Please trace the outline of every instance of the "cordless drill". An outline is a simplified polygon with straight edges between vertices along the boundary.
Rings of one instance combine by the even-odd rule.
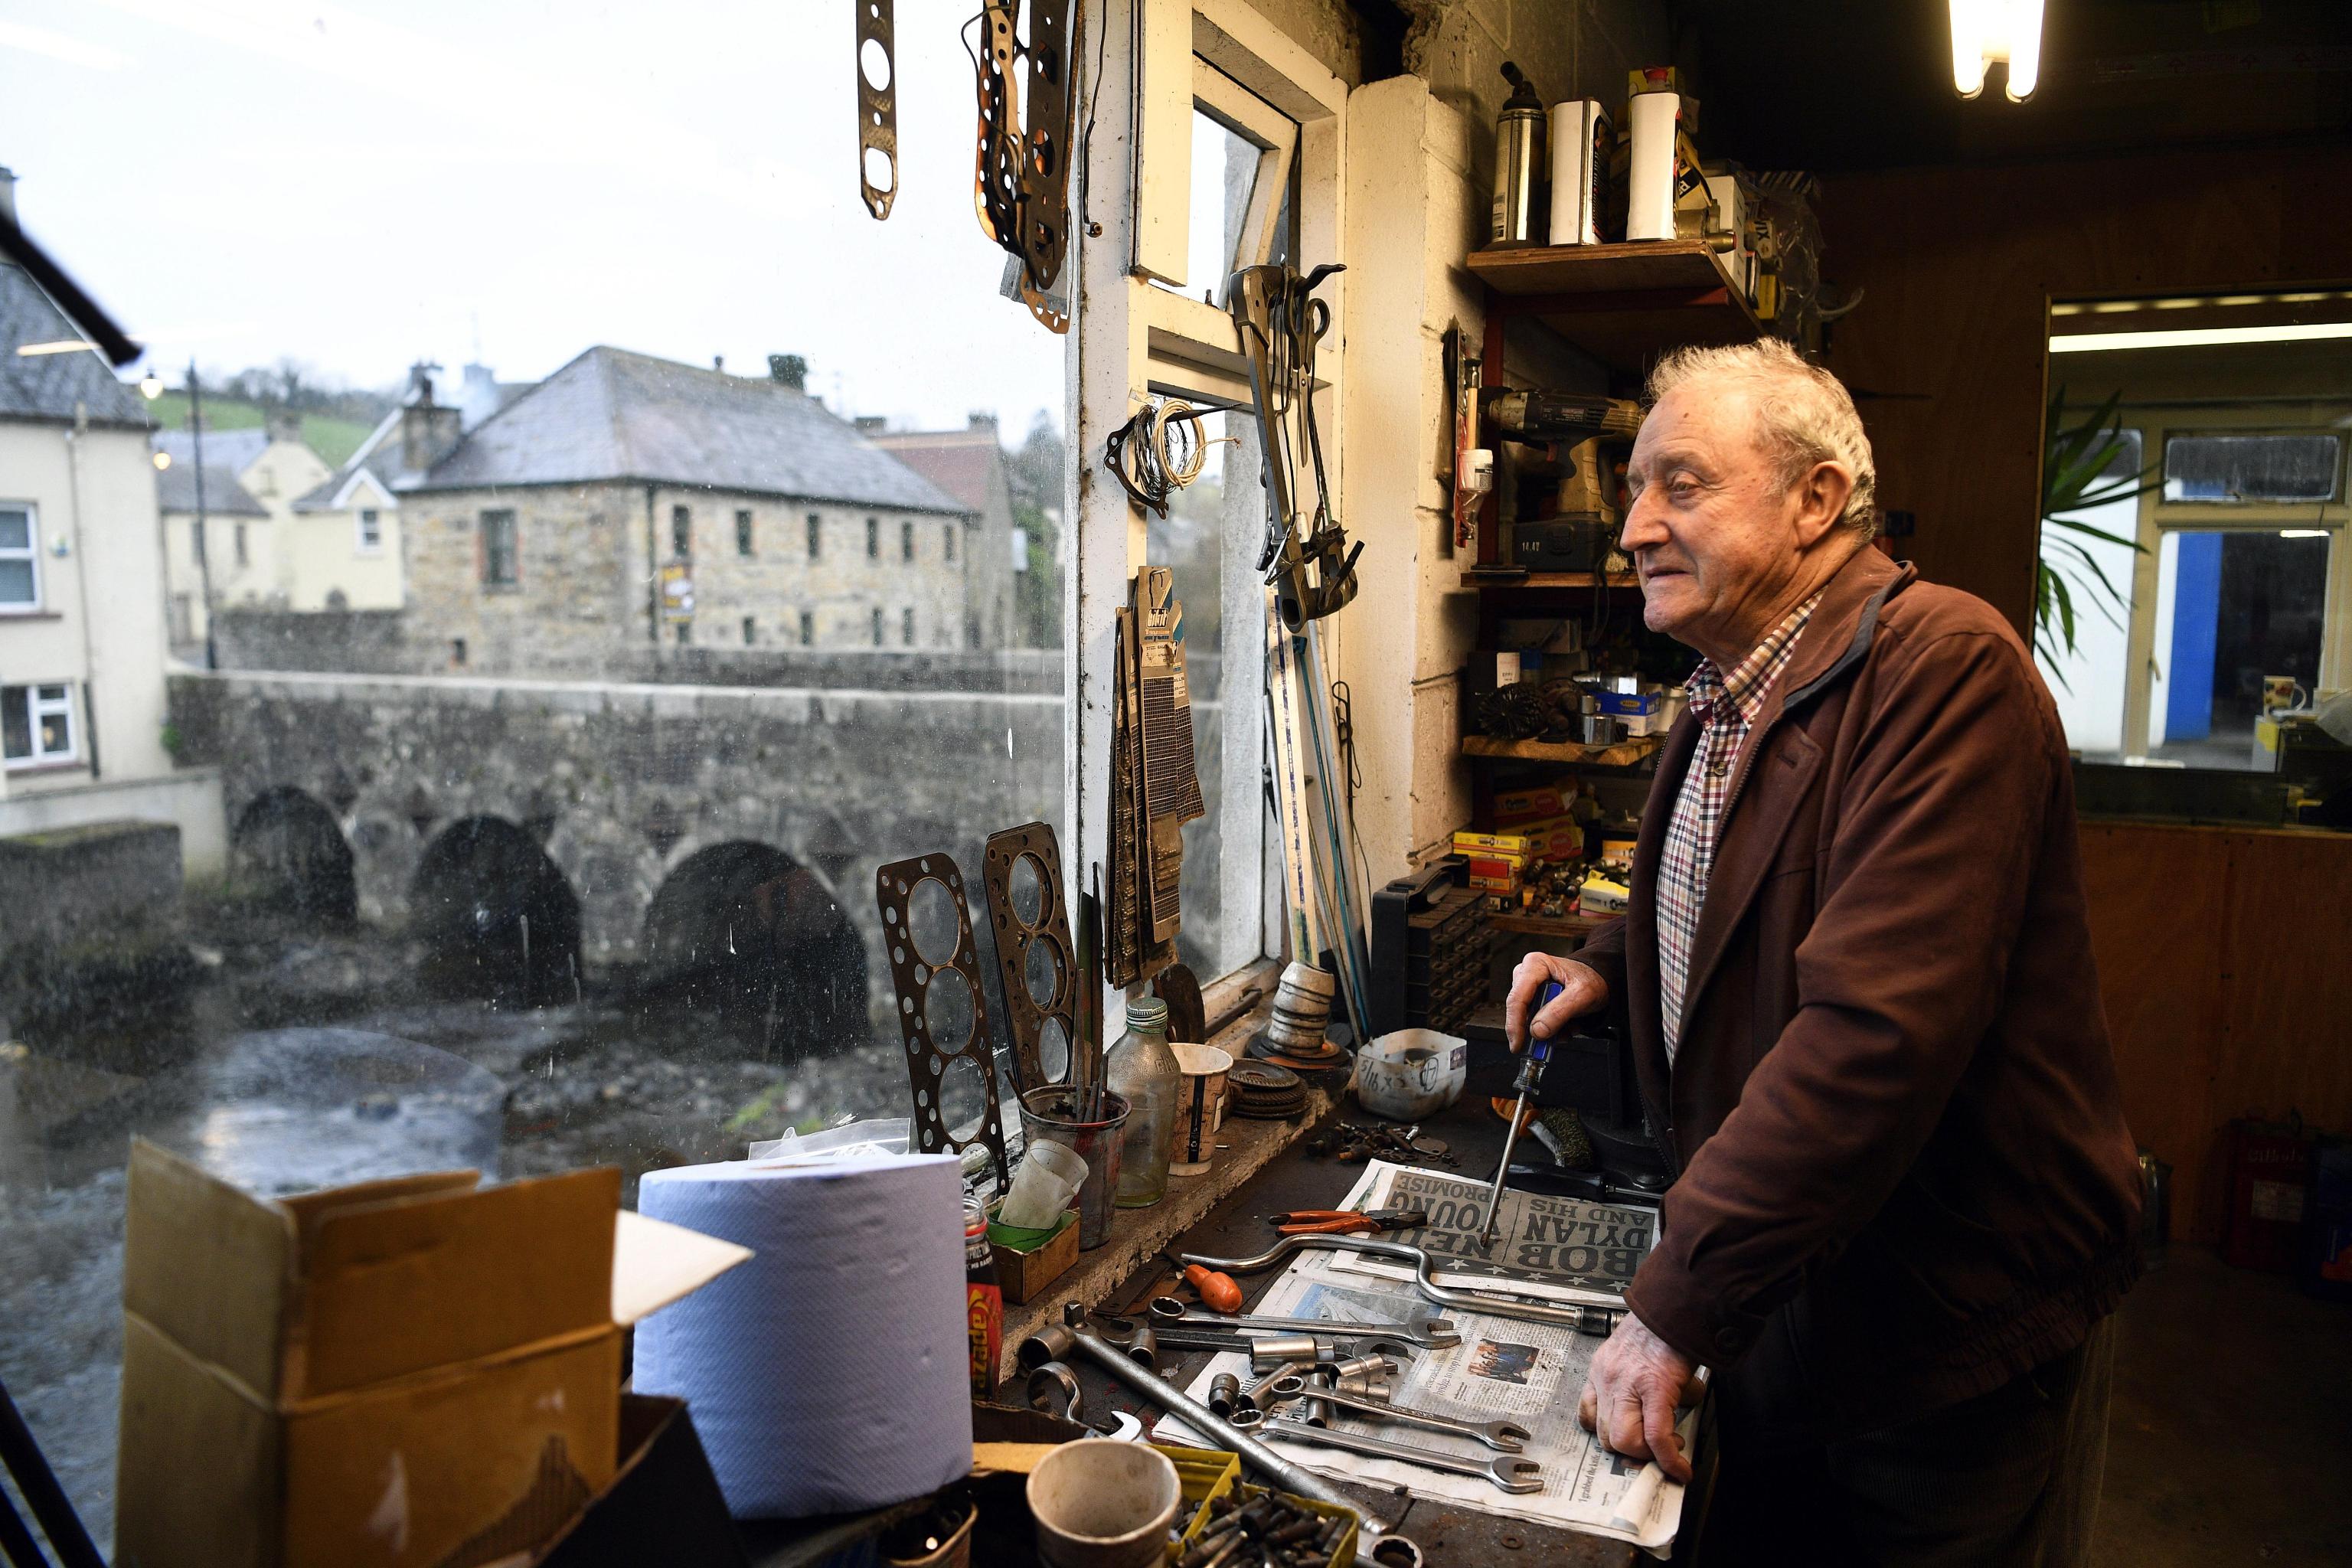
[[[1538,1013],[1565,991],[1562,984],[1552,980],[1542,984],[1528,1014],[1527,1041],[1514,1085],[1517,1099],[1501,1156],[1493,1182],[1480,1241],[1482,1247],[1492,1245],[1497,1226],[1500,1201],[1517,1139],[1532,1097],[1540,1084],[1549,1057],[1550,1042],[1534,1036],[1532,1026]]]

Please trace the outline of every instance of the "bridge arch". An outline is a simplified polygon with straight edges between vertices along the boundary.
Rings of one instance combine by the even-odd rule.
[[[299,788],[282,785],[262,791],[239,814],[231,834],[231,883],[247,897],[279,912],[307,920],[349,922],[357,917],[357,891],[353,853],[334,815],[320,801]]]
[[[451,823],[426,846],[410,885],[409,931],[424,943],[423,977],[432,990],[532,1006],[572,999],[578,994],[581,913],[580,900],[562,872],[527,831],[500,816],[471,816]]]
[[[647,907],[639,947],[646,990],[758,1028],[772,1048],[789,1058],[832,1055],[870,1041],[869,967],[866,943],[824,877],[769,843],[732,838],[695,849],[673,864]]]

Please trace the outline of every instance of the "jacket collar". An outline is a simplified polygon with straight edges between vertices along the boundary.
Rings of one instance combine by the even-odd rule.
[[[1864,547],[1829,580],[1786,670],[1775,684],[1778,701],[1771,705],[1782,712],[1797,708],[1867,656],[1884,604],[1916,580],[1916,569],[1910,563],[1894,561],[1872,545]]]

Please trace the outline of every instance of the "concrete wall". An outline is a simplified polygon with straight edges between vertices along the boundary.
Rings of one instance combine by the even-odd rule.
[[[40,542],[41,609],[35,616],[0,616],[0,680],[9,685],[64,681],[74,685],[79,759],[67,766],[0,773],[0,799],[104,781],[168,775],[172,763],[163,746],[164,636],[163,574],[154,471],[144,431],[94,428],[77,433],[58,425],[0,421],[0,498],[34,503]]]
[[[397,609],[354,609],[343,612],[223,607],[215,617],[215,644],[220,668],[226,669],[394,674],[417,671],[416,659],[425,656],[411,647],[406,630],[406,616]]]
[[[0,837],[51,833],[98,824],[129,821],[164,826],[176,831],[182,872],[188,880],[205,880],[222,876],[226,867],[228,842],[219,770],[201,767],[179,770],[166,776],[89,784],[0,799]]]
[[[176,828],[166,821],[100,820],[28,832],[0,832],[0,887],[41,889],[38,899],[0,899],[0,952],[24,944],[65,947],[100,939],[169,913],[176,906],[182,885],[182,855]]]
[[[283,551],[289,565],[289,607],[298,611],[323,611],[339,591],[346,608],[353,610],[394,610],[404,603],[400,509],[363,483],[347,510],[294,512],[284,525]],[[362,507],[377,511],[380,540],[374,550],[362,548],[358,517]]]

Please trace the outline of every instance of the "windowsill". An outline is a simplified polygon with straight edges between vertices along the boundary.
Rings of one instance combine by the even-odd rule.
[[[61,612],[41,610],[23,611],[0,610],[0,622],[17,621],[60,621],[65,617]]]
[[[522,585],[518,583],[481,584],[481,590],[485,595],[517,595],[522,593]]]
[[[39,762],[9,762],[5,766],[5,773],[12,778],[55,775],[68,773],[87,772],[89,765],[77,760],[67,759]]]

